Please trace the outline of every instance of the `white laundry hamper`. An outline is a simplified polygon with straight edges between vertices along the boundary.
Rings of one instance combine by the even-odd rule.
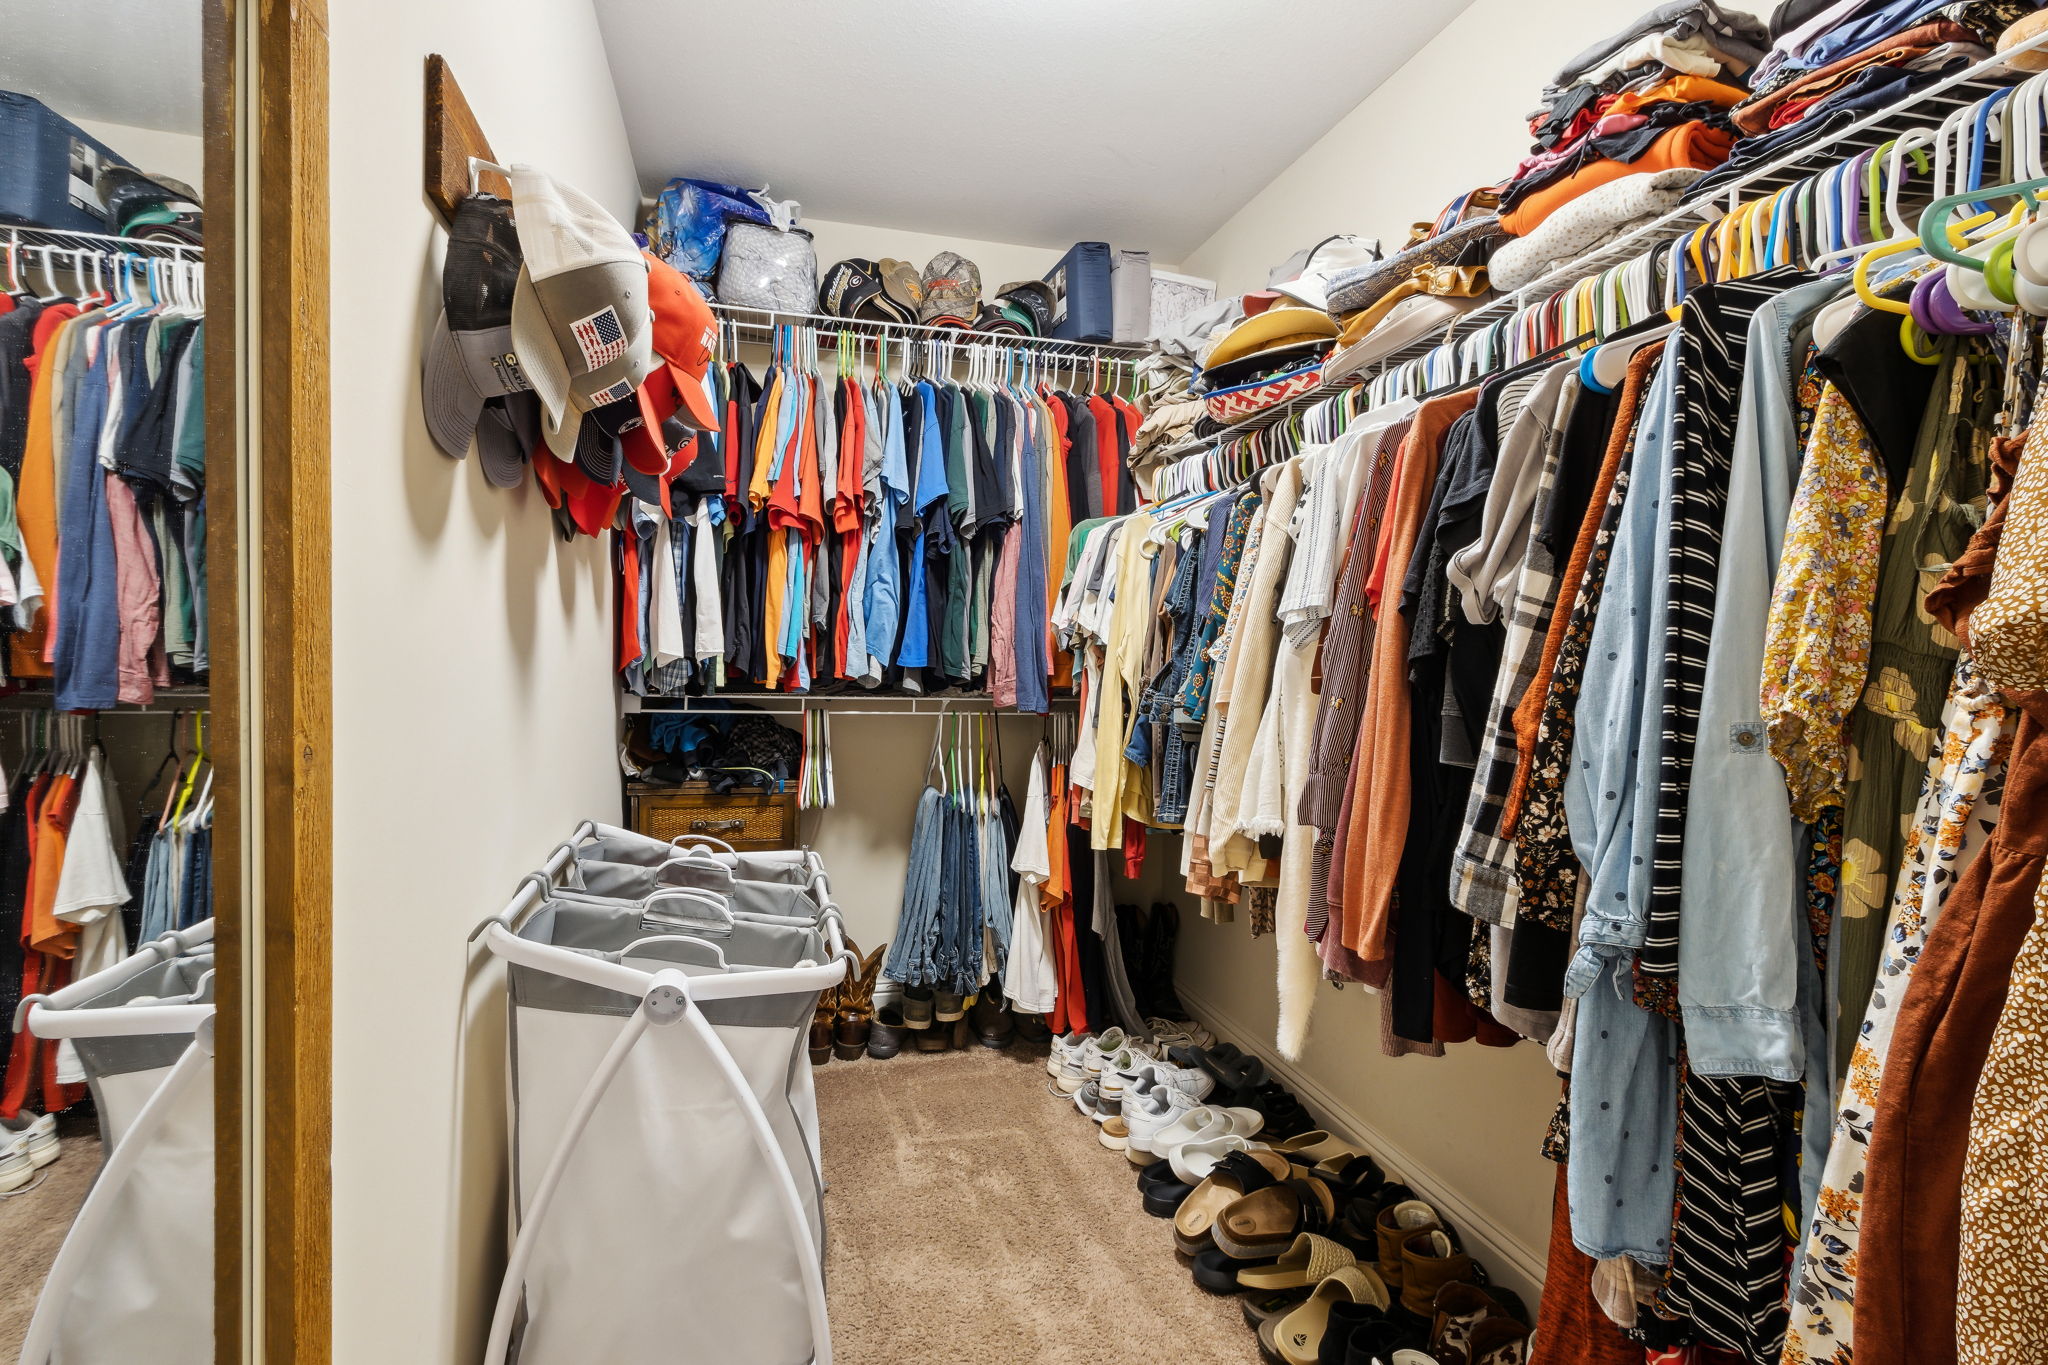
[[[481,926],[493,953],[508,962],[513,1246],[486,1350],[485,1365],[577,1365],[613,1359],[796,1365],[831,1361],[821,1274],[823,1234],[805,1034],[821,991],[845,978],[846,955],[814,861],[801,853],[750,865],[788,876],[770,886],[799,892],[800,900],[660,885],[633,899],[603,897],[576,885],[575,851],[603,852],[578,839],[556,853],[507,913]],[[810,907],[803,916],[734,908],[756,902]],[[643,871],[663,862],[643,850]]]
[[[104,1162],[51,1267],[22,1346],[22,1365],[88,1365],[146,1361],[153,1365],[211,1365],[214,1359],[213,925],[211,920],[152,940],[125,961],[52,994],[24,1001],[27,1028],[38,1037],[71,1039],[87,1077],[101,1121]]]

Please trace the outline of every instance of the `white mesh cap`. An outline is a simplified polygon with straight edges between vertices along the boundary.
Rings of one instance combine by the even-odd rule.
[[[511,168],[514,209],[524,261],[512,299],[511,336],[523,373],[542,402],[542,433],[550,449],[566,460],[574,455],[582,413],[629,398],[655,365],[645,259],[623,227],[588,197],[531,166]]]
[[[527,164],[512,165],[509,176],[520,245],[527,273],[537,282],[579,267],[640,262],[639,250],[624,226],[584,193]]]

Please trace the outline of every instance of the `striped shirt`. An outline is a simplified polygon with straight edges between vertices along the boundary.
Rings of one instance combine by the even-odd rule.
[[[1486,716],[1458,845],[1453,854],[1449,894],[1453,907],[1494,925],[1513,922],[1518,891],[1513,841],[1502,834],[1502,811],[1519,759],[1512,716],[1533,678],[1557,599],[1557,566],[1550,545],[1529,533],[1538,513],[1554,495],[1567,420],[1579,392],[1574,361],[1551,368],[1529,394],[1504,446],[1496,480],[1514,475],[1511,466],[1530,459],[1538,468],[1532,501],[1521,516],[1510,519],[1501,532],[1526,542],[1513,598],[1502,616],[1505,632],[1500,665]]]
[[[1814,278],[1790,268],[1702,287],[1686,297],[1679,329],[1681,352],[1670,506],[1671,534],[1666,570],[1670,598],[1665,621],[1661,740],[1647,930],[1637,961],[1638,1003],[1675,1016],[1685,815],[1713,624],[1721,542],[1749,323],[1757,308],[1787,288]]]

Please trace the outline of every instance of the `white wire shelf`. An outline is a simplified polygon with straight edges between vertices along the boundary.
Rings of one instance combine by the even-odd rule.
[[[1792,185],[1830,164],[1880,147],[1911,129],[1938,125],[1953,113],[2012,85],[2026,73],[2014,73],[2006,64],[2013,52],[1990,57],[1868,114],[1833,133],[1791,149],[1611,241],[1567,261],[1533,281],[1453,319],[1337,384],[1313,389],[1209,435],[1175,445],[1162,458],[1177,459],[1276,424],[1319,403],[1342,396],[1407,363],[1419,359],[1446,342],[1469,337],[1531,305],[1692,231],[1703,222],[1712,222],[1742,202]],[[2023,46],[2048,47],[2048,33]]]
[[[767,343],[779,326],[796,326],[811,330],[822,339],[833,340],[842,335],[867,340],[883,337],[910,343],[934,341],[1004,347],[1049,355],[1126,360],[1141,358],[1149,349],[1143,344],[1095,343],[945,327],[844,318],[825,314],[784,312],[713,302],[711,306],[715,315],[737,326],[744,340]]]
[[[141,239],[99,233],[0,223],[0,249],[10,248],[65,253],[85,251],[106,255],[125,254],[143,257],[198,260],[204,257],[204,246],[154,239]]]
[[[856,715],[931,715],[958,712],[990,713],[1027,718],[1046,714],[1013,707],[995,707],[987,694],[942,694],[932,695],[843,693],[805,694],[732,692],[711,695],[676,697],[643,697],[629,693],[622,694],[622,709],[627,715],[648,712],[728,713],[752,710],[772,714],[797,714],[813,710]],[[1052,711],[1071,710],[1077,705],[1074,697],[1053,697],[1050,702]]]
[[[1966,68],[1899,101],[1872,112],[1828,136],[1795,147],[1640,226],[1557,267],[1525,285],[1451,321],[1448,325],[1385,357],[1364,377],[1368,380],[1422,356],[1447,340],[1470,336],[1536,302],[1637,257],[1722,216],[1743,202],[1793,185],[1831,164],[1879,147],[1914,128],[1937,126],[1954,112],[2011,86],[2018,76],[2005,73],[2005,54]]]

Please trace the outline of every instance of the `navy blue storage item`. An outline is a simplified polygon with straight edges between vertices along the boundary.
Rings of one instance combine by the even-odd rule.
[[[73,231],[107,232],[111,229],[96,187],[99,170],[107,164],[130,165],[126,160],[33,97],[0,90],[0,167],[0,222]]]
[[[1077,242],[1043,279],[1051,286],[1054,294],[1052,338],[1089,342],[1109,342],[1113,332],[1113,318],[1110,247],[1107,242]]]

